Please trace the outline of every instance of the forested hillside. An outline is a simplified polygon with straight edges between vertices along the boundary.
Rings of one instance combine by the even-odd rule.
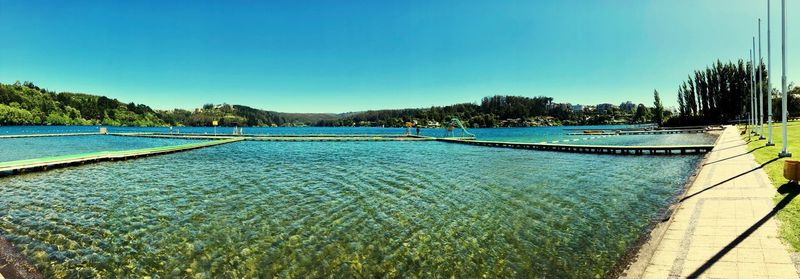
[[[103,96],[67,92],[57,93],[40,87],[30,82],[18,83],[11,84],[0,84],[0,125],[97,125],[120,126],[210,126],[213,120],[224,126],[288,126],[312,124],[321,120],[339,118],[337,114],[318,114],[282,113],[262,110],[240,105],[221,105],[207,104],[200,108],[192,110],[177,109],[171,110],[155,110],[145,104],[126,103]]]
[[[156,112],[146,105],[130,103],[126,104],[114,99],[110,99],[106,97],[75,93],[56,93],[39,87],[30,82],[20,83],[11,84],[0,84],[0,125],[104,125],[117,126],[121,125],[136,126],[163,126],[167,123],[160,119]]]
[[[283,113],[263,110],[241,105],[211,104],[192,110],[179,109],[167,110],[155,110],[144,104],[126,103],[103,96],[66,92],[57,93],[40,87],[30,82],[0,85],[0,125],[91,125],[130,126],[209,126],[214,120],[223,126],[298,126],[307,125],[330,126],[375,126],[398,127],[409,121],[417,121],[420,125],[435,126],[446,124],[452,117],[458,117],[469,127],[537,126],[592,124],[644,123],[650,121],[652,115],[649,108],[642,104],[624,103],[619,105],[605,104],[578,109],[566,103],[556,103],[549,97],[495,96],[483,98],[479,104],[469,103],[421,108],[385,110],[376,110],[338,114],[300,113]]]
[[[468,103],[415,109],[378,110],[345,114],[340,119],[319,121],[317,126],[375,126],[398,127],[407,121],[417,121],[420,125],[427,126],[449,122],[451,117],[457,117],[470,127],[510,127],[607,124],[647,123],[652,120],[651,109],[643,104],[623,103],[618,106],[610,104],[601,104],[597,106],[586,106],[579,109],[568,103],[554,103],[551,97],[496,96],[484,97],[479,104]],[[669,112],[664,115],[669,116]]]

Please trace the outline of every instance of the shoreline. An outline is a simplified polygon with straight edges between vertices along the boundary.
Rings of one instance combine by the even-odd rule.
[[[9,241],[0,233],[0,278],[13,279],[38,279],[45,277],[39,273],[35,266]]]
[[[161,126],[126,126],[122,125],[118,126],[108,125],[0,125],[0,127],[104,127],[127,128],[206,128],[214,128],[214,126],[171,126],[167,125]],[[623,123],[619,124],[595,124],[573,125],[556,125],[524,126],[509,126],[487,127],[466,127],[469,129],[498,129],[521,128],[538,128],[561,127],[592,127],[615,126],[649,126],[653,124],[649,123],[642,123],[634,124]],[[327,126],[306,125],[302,126],[221,126],[217,126],[217,128],[231,128],[235,127],[244,128],[374,128],[397,129],[407,128],[404,126],[391,127],[373,126]],[[697,126],[667,126],[658,128],[665,129],[678,129]],[[419,127],[422,129],[443,129],[446,127],[442,126],[443,127]],[[722,126],[720,125],[706,125],[702,127],[715,126]]]
[[[748,150],[738,128],[734,126],[727,126],[715,145],[715,150],[709,153],[704,161],[710,158],[715,160],[702,166],[690,187],[674,205],[668,220],[658,224],[649,234],[648,240],[638,250],[625,270],[617,278],[651,278],[708,276],[714,278],[766,276],[778,278],[798,278],[800,274],[800,262],[795,251],[782,242],[778,234],[780,223],[774,216],[780,208],[775,203],[776,190],[760,164],[756,162]]]
[[[656,237],[663,237],[663,233],[672,221],[672,216],[679,205],[682,197],[686,196],[688,190],[694,182],[698,175],[702,169],[703,165],[707,162],[712,151],[704,155],[702,159],[698,161],[693,171],[687,178],[682,190],[677,192],[670,204],[659,213],[659,217],[655,219],[643,229],[642,235],[633,241],[632,244],[623,254],[608,272],[604,276],[604,278],[610,278],[617,277],[624,274],[630,267],[641,255],[642,251],[647,251],[647,247],[652,241],[656,232],[661,232]],[[23,255],[6,239],[0,233],[0,279],[7,278],[44,278],[37,271],[27,258]],[[716,147],[721,139],[721,131],[708,131],[706,132],[717,136],[712,146]],[[652,254],[656,251],[654,246],[648,257],[652,257]],[[503,128],[526,128],[524,127],[500,127]],[[284,128],[305,128],[303,127],[281,127]]]
[[[627,278],[625,277],[639,278],[643,275],[646,265],[639,268],[635,263],[642,262],[646,264],[655,253],[658,244],[665,234],[667,229],[674,219],[673,216],[690,188],[694,183],[710,156],[715,151],[712,151],[704,154],[702,159],[698,161],[694,170],[687,179],[679,193],[675,195],[674,200],[660,214],[661,217],[655,220],[644,230],[643,235],[636,240],[620,258],[617,263],[603,278]],[[713,145],[717,146],[722,136],[721,131],[713,131],[718,136]],[[635,271],[638,276],[630,276],[631,269]],[[645,258],[648,260],[642,261]]]

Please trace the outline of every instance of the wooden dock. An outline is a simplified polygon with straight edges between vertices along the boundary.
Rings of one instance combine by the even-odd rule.
[[[125,160],[174,153],[241,141],[243,139],[235,138],[229,138],[212,141],[208,141],[179,145],[130,150],[112,151],[107,151],[50,157],[4,162],[0,162],[0,176],[4,176],[26,172],[39,171],[44,171],[55,168],[105,161]]]
[[[693,154],[700,154],[710,152],[714,147],[714,145],[688,145],[666,146],[619,146],[597,145],[581,145],[541,143],[504,142],[496,141],[466,140],[456,139],[440,138],[439,141],[454,143],[493,147],[539,150],[579,153],[611,154],[622,155],[670,155]]]
[[[118,136],[204,140],[199,142],[172,146],[167,146],[132,150],[108,151],[40,158],[7,162],[0,162],[0,177],[24,172],[37,171],[44,171],[55,168],[105,161],[124,160],[173,153],[241,141],[393,141],[438,141],[481,146],[566,152],[604,154],[631,155],[663,155],[698,154],[710,152],[715,145],[638,146],[582,145],[555,143],[534,143],[491,141],[476,140],[470,137],[466,138],[437,138],[424,136],[404,135],[234,135],[177,134],[155,133],[109,133],[108,135]],[[99,133],[73,133],[69,134],[21,135],[18,137],[57,136],[95,135]]]
[[[25,138],[46,137],[69,136],[81,136],[96,135],[100,135],[100,133],[96,132],[89,132],[85,133],[66,133],[44,134],[27,134],[5,135],[0,135],[0,139],[15,138]]]
[[[705,133],[711,131],[707,129],[677,129],[675,130],[653,130],[631,131],[624,131],[624,130],[612,132],[604,131],[601,133],[577,133],[575,132],[571,133],[567,133],[567,135],[576,136],[605,135],[650,135],[673,134],[684,134]]]
[[[329,134],[293,135],[219,135],[197,134],[178,134],[156,133],[109,133],[109,135],[118,136],[137,137],[160,138],[181,139],[214,140],[234,138],[249,141],[341,141],[431,141],[436,139],[432,137],[406,135],[333,135]]]

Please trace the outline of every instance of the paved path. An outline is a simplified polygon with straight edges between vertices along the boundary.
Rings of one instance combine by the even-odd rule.
[[[790,247],[784,245],[778,237],[778,224],[774,217],[776,205],[773,199],[777,193],[765,172],[749,153],[746,144],[740,137],[736,128],[727,127],[693,183],[673,215],[671,221],[662,228],[662,233],[650,242],[651,252],[644,252],[632,266],[639,266],[639,271],[629,271],[628,277],[657,278],[682,278],[689,277],[712,278],[800,278],[797,257],[791,255]],[[782,202],[788,202],[797,195],[791,194]]]

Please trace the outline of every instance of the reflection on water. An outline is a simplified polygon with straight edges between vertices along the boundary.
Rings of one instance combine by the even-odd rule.
[[[433,142],[244,142],[133,161],[96,164],[0,179],[0,230],[49,277],[224,277],[430,277],[434,275],[463,277],[492,276],[593,277],[606,273],[674,197],[700,158],[696,156],[616,156],[489,148]]]

